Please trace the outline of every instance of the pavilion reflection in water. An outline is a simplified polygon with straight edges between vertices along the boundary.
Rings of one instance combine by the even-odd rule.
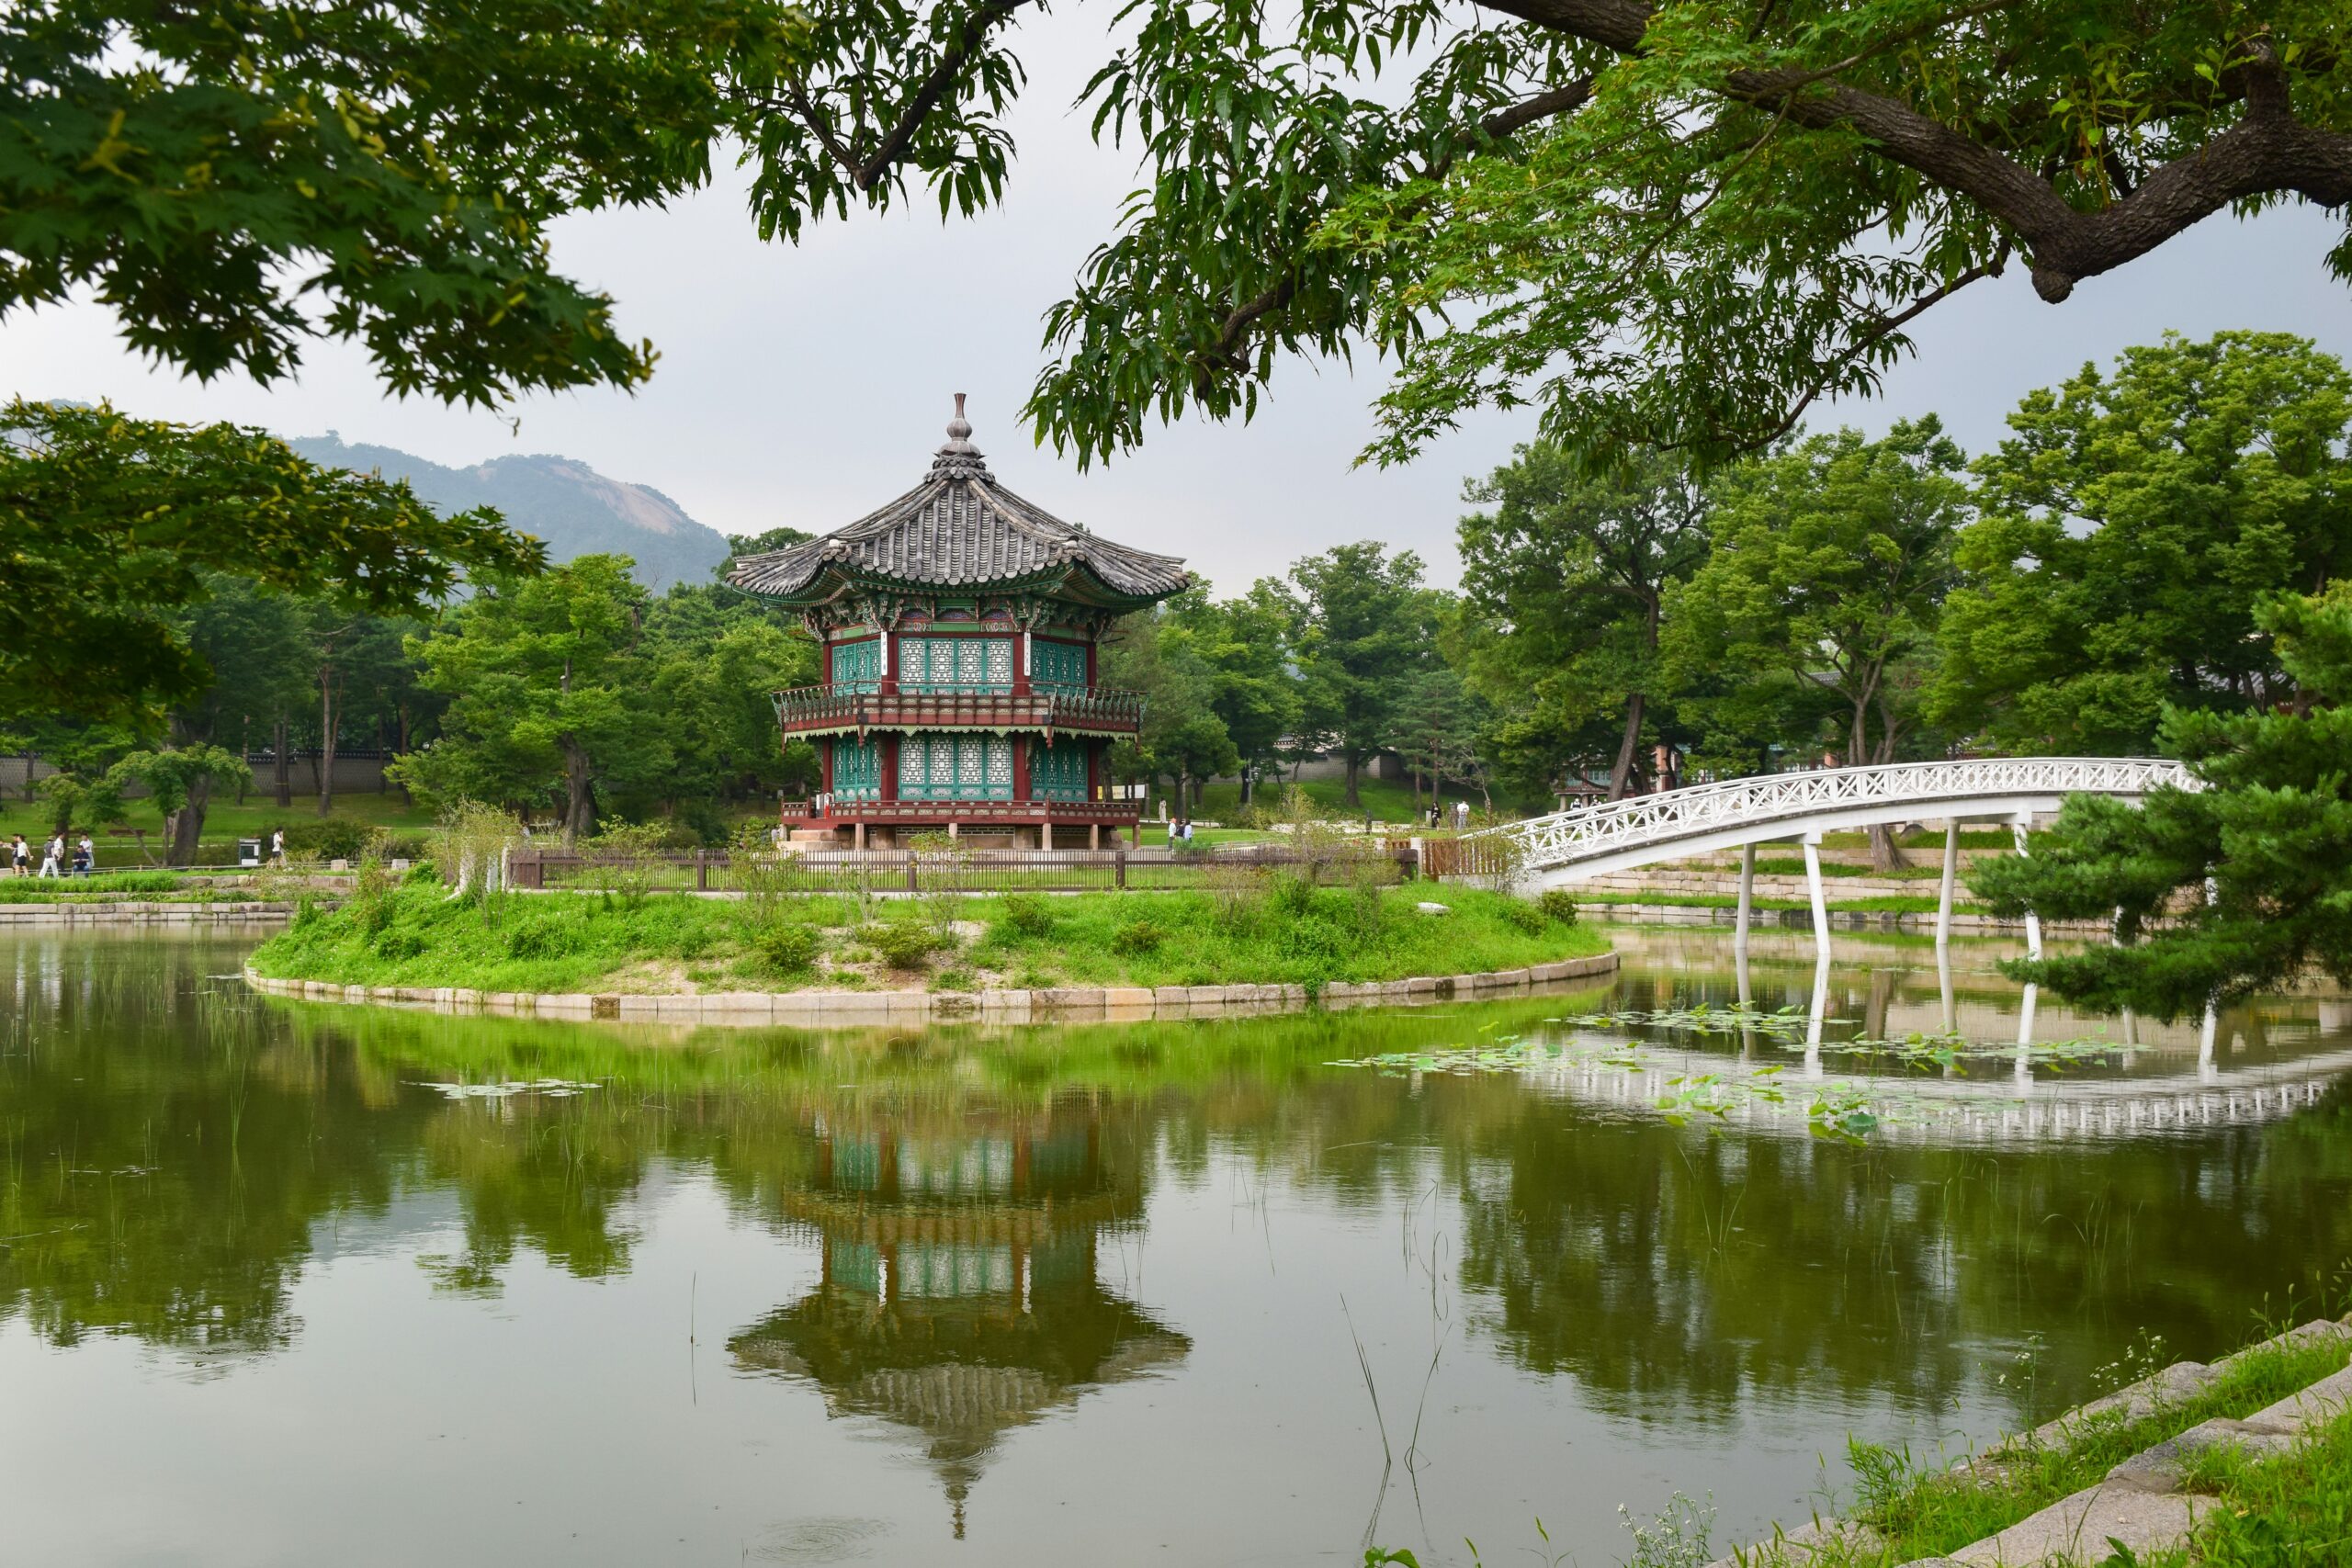
[[[965,1502],[1003,1433],[1076,1403],[1080,1393],[1172,1367],[1190,1348],[1190,1340],[1099,1283],[1096,1260],[1102,1238],[1139,1226],[1143,1204],[1141,1144],[1132,1121],[1103,1118],[1091,1100],[1071,1100],[1035,1111],[976,1112],[967,1109],[853,1111],[820,1121],[813,1178],[781,1200],[785,1212],[822,1236],[822,1280],[813,1292],[733,1337],[729,1347],[741,1369],[809,1380],[823,1391],[831,1415],[876,1418],[919,1435],[924,1460],[944,1483],[957,1539],[965,1533]]]

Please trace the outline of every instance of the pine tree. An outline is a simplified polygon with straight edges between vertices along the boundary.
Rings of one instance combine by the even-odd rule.
[[[2095,1007],[2131,1007],[2168,1018],[2198,1011],[2209,1003],[2288,984],[2314,965],[2340,983],[2352,983],[2352,584],[2338,583],[2320,596],[2271,596],[2255,613],[2296,687],[2293,700],[2267,712],[2233,715],[2168,707],[2159,734],[2165,750],[2188,763],[2199,787],[2156,789],[2138,810],[2112,799],[2074,796],[2060,812],[2056,847],[2030,858],[1991,862],[1971,877],[1971,886],[2000,914],[2014,916],[2030,907],[2044,918],[2116,919],[2118,944],[2004,967]]]

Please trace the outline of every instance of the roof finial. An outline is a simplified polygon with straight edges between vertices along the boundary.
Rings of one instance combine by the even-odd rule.
[[[989,477],[980,451],[969,439],[973,428],[965,416],[966,393],[958,392],[955,395],[956,415],[946,426],[947,440],[937,451],[933,467],[933,478],[986,479]]]

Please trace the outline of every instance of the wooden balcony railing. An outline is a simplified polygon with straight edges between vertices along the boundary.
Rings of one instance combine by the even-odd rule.
[[[937,821],[1028,824],[1044,822],[1080,825],[1131,826],[1139,819],[1140,805],[1135,801],[1043,799],[846,799],[835,795],[821,812],[811,800],[786,800],[779,805],[779,820],[782,825],[829,823]]]
[[[1105,687],[1037,687],[1026,692],[956,690],[876,690],[890,683],[859,681],[780,691],[771,694],[779,724],[785,732],[803,735],[873,729],[899,730],[1034,729],[1103,735],[1133,734],[1139,726],[1143,699],[1139,694]]]

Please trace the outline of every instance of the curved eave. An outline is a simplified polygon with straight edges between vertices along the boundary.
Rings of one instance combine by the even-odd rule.
[[[1081,559],[1047,570],[1017,577],[972,582],[942,582],[903,578],[845,568],[835,562],[824,562],[801,587],[786,591],[764,588],[742,581],[740,569],[732,585],[795,609],[814,609],[861,592],[938,597],[964,597],[1043,592],[1123,614],[1140,609],[1175,595],[1192,585],[1193,575],[1186,570],[1182,582],[1166,590],[1138,593],[1116,588]]]

